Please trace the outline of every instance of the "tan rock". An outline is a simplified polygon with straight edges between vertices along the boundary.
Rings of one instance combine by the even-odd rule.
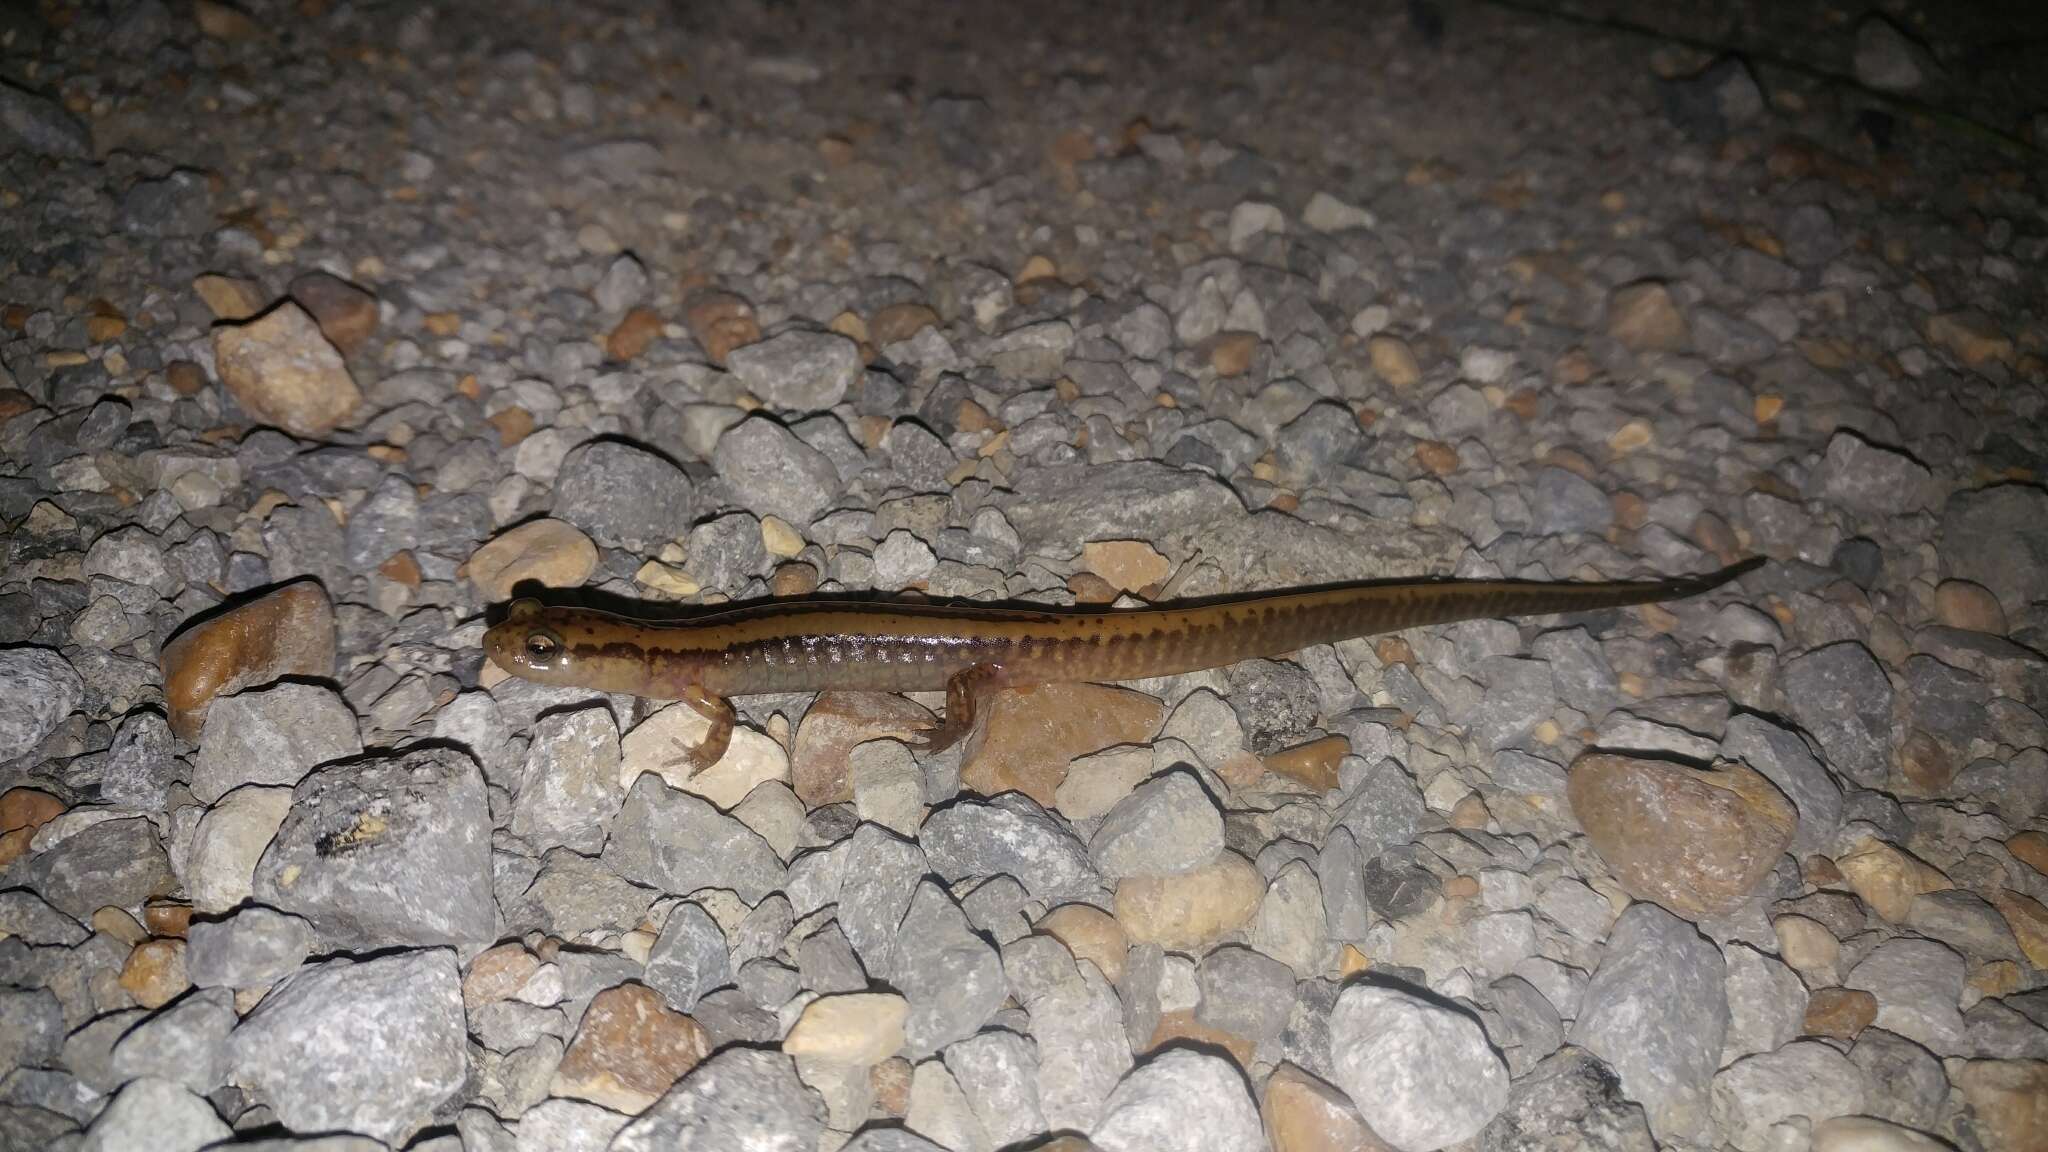
[[[636,359],[662,334],[663,323],[659,315],[646,307],[638,307],[629,311],[605,338],[606,357],[611,361],[622,363]]]
[[[1814,991],[1809,998],[1803,1025],[1804,1034],[1852,1040],[1875,1021],[1878,1005],[1876,997],[1866,990],[1831,987]]]
[[[1332,791],[1339,786],[1338,769],[1340,762],[1351,751],[1348,739],[1340,735],[1334,735],[1286,748],[1264,758],[1264,765],[1267,770],[1305,785],[1320,792]]]
[[[1933,607],[1937,621],[1946,626],[2003,636],[2008,627],[2004,612],[1995,594],[1981,585],[1967,580],[1951,579],[1942,581],[1936,588]]]
[[[1915,1130],[1873,1117],[1845,1117],[1829,1118],[1813,1128],[1811,1152],[1952,1152],[1950,1146]]]
[[[1159,768],[1152,748],[1140,744],[1107,749],[1075,758],[1069,764],[1068,771],[1055,792],[1056,808],[1071,820],[1086,820],[1105,814]]]
[[[876,738],[901,738],[932,727],[936,722],[930,711],[899,695],[869,692],[827,691],[818,695],[798,726],[790,764],[791,786],[808,809],[853,800],[849,761],[853,747]]]
[[[222,41],[252,41],[265,38],[264,28],[253,17],[233,6],[213,0],[194,0],[192,9],[195,22],[205,36]]]
[[[209,274],[196,277],[192,285],[195,292],[218,320],[229,322],[241,322],[255,316],[267,307],[269,299],[260,286],[246,279]]]
[[[1796,826],[1796,810],[1764,776],[1741,764],[1726,763],[1710,771],[1697,771],[1668,762],[1597,753],[1581,756],[1572,766],[1567,786],[1568,803],[1600,857],[1630,895],[1658,903],[1679,916],[1695,920],[1731,913],[1761,885],[1791,842]]]
[[[2011,363],[2015,353],[2014,343],[1994,320],[1980,312],[1960,311],[1931,316],[1927,321],[1926,332],[1929,341],[1948,349],[1968,366],[1977,367],[1992,361]]]
[[[1807,917],[1796,915],[1782,915],[1773,920],[1772,925],[1780,947],[1780,955],[1789,966],[1802,973],[1823,974],[1828,982],[1832,982],[1840,954],[1840,943],[1825,926]]]
[[[65,812],[67,807],[58,797],[36,789],[25,787],[13,787],[0,796],[0,832],[37,829]]]
[[[1971,1060],[1953,1077],[1967,1104],[1986,1152],[2048,1152],[2048,1062],[2029,1060]]]
[[[877,311],[870,325],[871,342],[879,349],[911,338],[924,328],[940,326],[940,317],[930,308],[920,303],[899,303],[886,306]]]
[[[1135,592],[1164,580],[1171,570],[1170,562],[1148,543],[1138,540],[1089,541],[1083,545],[1083,562],[1088,570],[1100,576],[1112,586],[1122,592]]]
[[[165,899],[156,899],[146,903],[143,912],[143,923],[149,934],[153,936],[183,938],[187,935],[193,911],[189,903]]]
[[[686,309],[685,324],[712,364],[723,367],[730,352],[739,347],[757,342],[762,336],[752,305],[742,297],[726,292],[711,291],[694,297]]]
[[[1141,1052],[1151,1052],[1168,1046],[1191,1045],[1223,1050],[1242,1069],[1249,1068],[1255,1057],[1256,1043],[1252,1038],[1202,1023],[1193,1009],[1175,1009],[1164,1012]]]
[[[1368,343],[1368,353],[1373,370],[1382,380],[1395,389],[1406,389],[1418,383],[1422,374],[1417,358],[1407,342],[1397,336],[1382,334],[1371,337]]]
[[[378,302],[374,294],[361,287],[326,272],[314,271],[295,278],[289,286],[289,295],[312,316],[327,339],[345,356],[353,355],[365,345],[374,334],[379,322]]]
[[[203,913],[216,914],[228,911],[253,896],[252,878],[261,857],[292,806],[292,788],[245,784],[221,796],[200,820],[190,846],[186,867],[187,889],[194,906]]]
[[[1242,331],[1224,331],[1209,340],[1208,355],[1211,367],[1219,377],[1235,377],[1244,375],[1249,370],[1260,343],[1257,333]]]
[[[875,1065],[895,1054],[904,1044],[903,1025],[909,1008],[906,1000],[898,994],[862,992],[822,996],[808,1004],[783,1041],[782,1050],[792,1057],[806,1057],[832,1063],[862,1066]]]
[[[2048,970],[2048,908],[2026,894],[2009,889],[2002,889],[1990,895],[1991,902],[2011,928],[2028,962],[2036,969]]]
[[[486,1005],[513,998],[541,966],[541,961],[516,940],[494,946],[477,955],[471,962],[461,984],[465,1008],[473,1011]]]
[[[1289,1063],[1283,1062],[1275,1068],[1267,1082],[1260,1113],[1272,1152],[1392,1152],[1391,1148],[1374,1134],[1342,1091]]]
[[[1867,836],[1848,853],[1835,859],[1835,864],[1852,890],[1881,917],[1892,924],[1905,922],[1914,898],[1924,892],[1939,891],[1948,886],[1939,873],[1896,846]]]
[[[1897,759],[1901,773],[1921,795],[1938,796],[1944,791],[1961,767],[1938,740],[1924,731],[1915,730],[1898,746]]]
[[[634,1115],[648,1107],[711,1051],[710,1035],[692,1018],[667,1007],[658,993],[639,983],[626,983],[600,991],[591,1001],[553,1079],[550,1090],[553,1095],[579,1099]]]
[[[623,738],[619,785],[629,789],[642,773],[654,772],[673,788],[703,797],[723,810],[730,810],[763,782],[789,779],[789,762],[783,747],[764,733],[748,725],[735,725],[727,752],[714,764],[695,773],[683,759],[686,750],[698,747],[710,730],[710,721],[693,707],[677,702],[646,718]]]
[[[1148,742],[1157,733],[1166,713],[1163,701],[1143,693],[1108,685],[1075,683],[1002,690],[991,694],[984,706],[984,717],[968,740],[962,762],[962,785],[986,797],[1019,790],[1047,808],[1056,805],[1056,792],[1073,758],[1118,745]]]
[[[2016,858],[2038,873],[2048,876],[2048,833],[2029,830],[2014,835],[2005,842],[2005,846]]]
[[[1457,450],[1453,445],[1438,440],[1417,440],[1413,452],[1416,462],[1435,476],[1446,476],[1458,471],[1460,462]]]
[[[1213,864],[1191,872],[1173,875],[1129,877],[1118,883],[1114,899],[1116,918],[1134,943],[1157,943],[1167,949],[1197,948],[1215,941],[1246,924],[1255,913],[1266,888],[1256,868],[1242,857],[1226,850]]]
[[[335,624],[332,603],[317,582],[299,580],[188,629],[164,646],[159,659],[170,726],[184,740],[197,743],[207,709],[213,698],[294,676],[330,679],[335,673]]]
[[[88,923],[95,933],[106,935],[132,948],[149,938],[150,934],[132,915],[120,907],[109,905],[95,910]]]
[[[598,549],[585,533],[564,521],[546,518],[520,524],[488,540],[470,556],[464,568],[467,579],[493,602],[511,598],[520,584],[531,582],[547,588],[572,588],[580,586],[595,570],[598,560]]]
[[[1059,940],[1076,958],[1090,960],[1111,984],[1119,983],[1125,970],[1129,942],[1123,927],[1109,913],[1088,904],[1066,904],[1050,910],[1033,926],[1035,930]]]
[[[328,342],[310,315],[289,300],[261,317],[238,326],[216,328],[214,335],[215,363],[225,385],[245,411],[296,436],[318,439],[344,424],[364,399],[336,348]]]
[[[1689,326],[1664,284],[1652,281],[1640,281],[1616,289],[1609,295],[1607,321],[1609,335],[1633,351],[1671,352],[1684,350],[1690,343]]]
[[[175,999],[191,986],[185,966],[185,942],[177,939],[150,939],[139,944],[130,952],[118,978],[119,985],[143,1008],[156,1009]]]
[[[769,515],[762,518],[760,532],[764,547],[771,555],[782,558],[794,557],[804,549],[805,543],[799,532],[787,522],[776,516]]]

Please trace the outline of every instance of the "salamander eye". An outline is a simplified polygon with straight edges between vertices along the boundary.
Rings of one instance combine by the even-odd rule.
[[[552,661],[561,648],[560,642],[553,636],[544,632],[532,632],[525,639],[525,653],[530,659],[543,664]]]

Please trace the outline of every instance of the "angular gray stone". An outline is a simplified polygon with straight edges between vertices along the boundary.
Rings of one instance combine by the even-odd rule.
[[[1784,664],[1783,692],[1792,717],[1819,743],[1831,767],[1867,787],[1882,787],[1890,769],[1890,738],[1893,690],[1888,679],[1867,648],[1854,641],[1842,641],[1806,652]]]
[[[1372,912],[1364,886],[1364,860],[1356,838],[1349,829],[1340,825],[1332,828],[1318,856],[1316,870],[1321,889],[1327,934],[1334,941],[1362,941],[1372,927]]]
[[[1050,902],[1095,891],[1101,881],[1082,844],[1060,821],[1021,793],[1006,793],[988,802],[964,799],[932,812],[920,830],[920,840],[933,870],[950,882],[976,877],[1010,875],[1022,883],[1033,899]]]
[[[619,781],[621,756],[620,733],[609,708],[601,705],[545,715],[535,725],[527,757],[527,766],[512,807],[511,831],[537,848],[563,847],[588,856],[601,850],[611,821],[624,800]]]
[[[1619,1074],[1625,1094],[1643,1105],[1652,1130],[1664,1138],[1696,1139],[1709,1122],[1708,1088],[1723,1048],[1729,1020],[1724,961],[1720,951],[1691,925],[1655,905],[1641,902],[1631,905],[1615,923],[1604,954],[1585,991],[1569,1040],[1598,1056]]]
[[[289,682],[214,699],[208,709],[198,751],[194,757],[191,788],[195,796],[206,804],[247,783],[293,787],[317,765],[359,754],[363,748],[355,715],[340,695],[321,685]]]
[[[1938,549],[1946,575],[1979,583],[1996,594],[2009,619],[2020,617],[2028,604],[2048,599],[2048,492],[2031,485],[2013,483],[1953,494],[1943,509]]]
[[[900,935],[890,962],[890,982],[910,1003],[903,1027],[905,1043],[901,1055],[914,1062],[974,1033],[1001,1007],[1009,992],[999,953],[972,929],[966,917],[941,886],[927,879],[918,884],[900,926]]]
[[[1222,812],[1192,772],[1178,769],[1144,782],[1106,813],[1089,843],[1090,858],[1105,877],[1118,878],[1150,874],[1179,874],[1211,864],[1225,846]]]
[[[682,469],[663,456],[624,442],[600,439],[571,450],[563,459],[554,486],[553,515],[587,532],[600,546],[620,548],[637,554],[652,555],[668,542],[683,539],[696,515],[696,486]]]
[[[110,905],[135,910],[151,896],[170,892],[173,881],[168,858],[149,819],[139,817],[101,821],[72,835],[30,859],[21,871],[27,887],[39,893],[50,905],[82,922],[100,907]]]
[[[1539,470],[1532,485],[1528,502],[1532,517],[1531,530],[1540,535],[1597,534],[1605,531],[1613,522],[1613,508],[1611,498],[1596,485],[1575,473],[1560,467],[1546,467]]]
[[[686,901],[673,907],[648,957],[643,981],[659,993],[670,1006],[679,1012],[690,1013],[705,994],[731,983],[727,937],[717,922],[701,905]]]
[[[196,1094],[207,1095],[224,1084],[228,1069],[228,1036],[238,1022],[233,993],[226,989],[205,989],[180,998],[130,1030],[112,1046],[109,1069],[117,1080],[151,1077],[171,1081]]]
[[[167,1080],[146,1077],[132,1081],[96,1117],[77,1146],[79,1152],[126,1152],[145,1148],[155,1152],[193,1152],[228,1139],[234,1134],[206,1100]]]
[[[462,994],[453,952],[429,948],[357,962],[340,958],[304,968],[274,988],[230,1036],[232,1081],[251,1090],[288,1128],[298,1131],[353,1131],[399,1146],[429,1123],[462,1085],[468,1068]]]
[[[1592,1054],[1578,1047],[1566,1047],[1542,1061],[1528,1074],[1516,1080],[1506,1105],[1474,1142],[1477,1152],[1532,1152],[1565,1148],[1577,1152],[1655,1152],[1657,1147],[1641,1105],[1625,1098],[1617,1075]]]
[[[1017,477],[1015,501],[1002,508],[1028,549],[1054,549],[1071,544],[1063,554],[1072,555],[1084,539],[1135,537],[1156,540],[1173,531],[1191,529],[1243,514],[1243,503],[1230,487],[1205,472],[1145,460],[1096,465],[1062,465],[1025,470]]]
[[[0,81],[0,140],[25,151],[33,154],[64,159],[87,159],[94,149],[89,131],[58,102],[7,82]]]
[[[835,333],[796,329],[731,351],[727,357],[727,369],[747,390],[770,407],[785,412],[814,412],[833,407],[862,374],[863,366],[857,344]]]
[[[711,1152],[722,1149],[769,1149],[805,1152],[816,1147],[824,1129],[826,1113],[822,1099],[798,1078],[793,1059],[778,1052],[734,1046],[718,1052],[694,1067],[663,1096],[619,1131],[608,1152]]]
[[[1370,766],[1335,814],[1335,823],[1347,829],[1355,839],[1361,866],[1388,849],[1409,843],[1421,829],[1427,812],[1425,801],[1409,775],[1399,763],[1390,758]],[[1333,924],[1333,937],[1338,935]]]
[[[1742,1152],[1769,1152],[1783,1146],[1774,1126],[1800,1116],[1813,1125],[1837,1116],[1862,1115],[1867,1102],[1867,1083],[1862,1070],[1834,1048],[1816,1041],[1797,1041],[1773,1051],[1748,1056],[1729,1065],[1715,1077],[1712,1088],[1714,1121],[1726,1140]]]
[[[658,894],[618,876],[599,858],[584,856],[565,848],[550,849],[542,858],[541,866],[522,894],[504,904],[506,925],[515,929],[538,928],[566,939],[583,939],[593,933],[629,931],[639,924]]]
[[[1202,996],[1196,1019],[1206,1025],[1258,1041],[1277,1037],[1286,1026],[1295,998],[1295,971],[1281,961],[1241,945],[1224,945],[1206,954],[1197,965],[1197,982]]]
[[[1720,746],[1721,756],[1741,762],[1766,777],[1792,801],[1799,818],[1791,850],[1800,859],[1831,846],[1842,821],[1842,791],[1799,734],[1752,713],[1742,713],[1729,718]]]
[[[1474,1019],[1441,1003],[1392,986],[1363,984],[1345,988],[1338,999],[1329,1021],[1333,1082],[1345,1091],[1373,1131],[1401,1152],[1426,1152],[1476,1136],[1505,1105],[1509,1095],[1509,1070]]]
[[[1940,1059],[1915,1042],[1879,1027],[1869,1027],[1859,1034],[1848,1057],[1864,1073],[1870,1088],[1868,1098],[1870,1115],[1922,1130],[1933,1129],[1951,1086]]]
[[[637,778],[613,823],[602,856],[605,865],[630,880],[665,893],[686,895],[704,888],[729,888],[751,905],[781,886],[784,868],[773,848],[745,824],[698,797],[668,787],[659,776],[648,772]]]
[[[319,937],[306,919],[259,905],[247,905],[219,920],[194,920],[187,929],[186,967],[189,979],[198,988],[265,987],[296,970],[305,957],[313,952]]]
[[[1897,450],[1877,445],[1846,429],[1836,431],[1828,442],[1818,474],[1821,492],[1827,498],[1859,512],[1892,515],[1931,509],[1936,501],[1932,474],[1926,466]]]
[[[49,1062],[63,1050],[65,1042],[65,1022],[61,1005],[56,996],[48,989],[0,988],[0,1070],[41,1066]]]
[[[893,958],[899,942],[899,929],[921,881],[930,868],[919,846],[876,824],[862,824],[849,840],[845,856],[845,875],[838,898],[838,922],[869,976],[886,980],[894,973]]]
[[[23,888],[0,891],[0,938],[14,938],[29,946],[74,945],[85,940],[90,933],[79,921],[57,910],[33,892]]]
[[[84,683],[75,669],[56,651],[40,648],[24,647],[0,649],[0,763],[32,752],[84,699]],[[8,89],[0,83],[0,100]]]
[[[1124,1028],[1121,1005],[1114,990],[1093,966],[1083,965],[1027,1003],[1031,1027],[1040,1055],[1038,1081],[1040,1109],[1051,1130],[1091,1130],[1102,1114],[1103,1103],[1132,1064],[1132,1054]]]
[[[1225,1058],[1196,1050],[1172,1049],[1155,1056],[1126,1075],[1104,1103],[1101,1118],[1090,1135],[1094,1144],[1105,1152],[1259,1152],[1267,1147],[1259,1113],[1238,1067]]]
[[[1718,1062],[1724,1066],[1750,1054],[1775,1051],[1801,1034],[1808,1001],[1807,988],[1786,964],[1745,944],[1730,942],[1724,950],[1726,993],[1729,1010],[1729,1023]]]
[[[828,924],[804,938],[798,949],[798,969],[804,988],[823,994],[862,991],[868,986],[867,976],[843,931],[836,922]]]
[[[712,454],[714,467],[748,510],[759,515],[775,515],[801,529],[830,507],[841,490],[840,475],[829,457],[802,441],[795,433],[761,413],[735,424],[720,436]]]
[[[335,766],[315,772],[294,789],[293,806],[258,865],[253,886],[258,901],[308,919],[325,943],[336,948],[375,949],[397,945],[484,944],[496,938],[496,909],[491,886],[491,820],[480,770],[463,752],[431,746],[393,757]]]
[[[1563,1042],[1564,1026],[1556,1007],[1531,983],[1522,976],[1510,975],[1495,981],[1490,987],[1494,1016],[1487,1023],[1489,1035],[1503,1052],[1512,1075],[1523,1075],[1558,1049]]]
[[[1003,1029],[991,1029],[949,1045],[943,1052],[944,1065],[953,1075],[992,1144],[1000,1149],[1048,1130],[1039,1101],[1037,1052],[1032,1040]]]
[[[1872,992],[1878,1003],[1875,1026],[1918,1042],[1939,1056],[1963,1054],[1965,1031],[1959,1007],[1965,976],[1965,963],[1961,955],[1940,942],[1912,937],[1896,937],[1877,946],[1850,970],[1843,982],[1845,987]]]

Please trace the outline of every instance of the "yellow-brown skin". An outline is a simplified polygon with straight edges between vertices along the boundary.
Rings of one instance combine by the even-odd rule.
[[[1367,583],[1257,594],[1195,604],[1127,610],[1048,610],[817,600],[769,603],[672,623],[658,623],[581,608],[551,607],[529,598],[516,601],[483,641],[488,656],[508,673],[537,682],[689,703],[713,719],[712,733],[687,759],[700,768],[722,756],[732,723],[729,695],[850,689],[899,692],[947,690],[943,725],[918,742],[929,751],[944,748],[967,734],[980,693],[996,687],[1044,683],[1130,680],[1217,667],[1252,658],[1275,657],[1315,645],[1431,624],[1604,609],[1691,597],[1731,581],[1763,564],[1757,557],[1704,576],[1668,580],[1600,583],[1489,581]]]

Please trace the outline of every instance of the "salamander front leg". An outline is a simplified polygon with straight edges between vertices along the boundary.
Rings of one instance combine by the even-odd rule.
[[[695,748],[685,744],[679,738],[672,741],[681,754],[664,765],[669,768],[681,767],[686,769],[686,776],[693,776],[717,763],[729,748],[735,725],[735,713],[730,703],[723,698],[693,686],[680,697],[681,702],[708,720],[711,726]]]
[[[942,752],[962,739],[973,729],[981,699],[986,693],[1007,683],[1003,666],[996,664],[977,664],[958,672],[948,680],[945,714],[939,726],[907,740],[907,744],[914,750],[929,753]]]

